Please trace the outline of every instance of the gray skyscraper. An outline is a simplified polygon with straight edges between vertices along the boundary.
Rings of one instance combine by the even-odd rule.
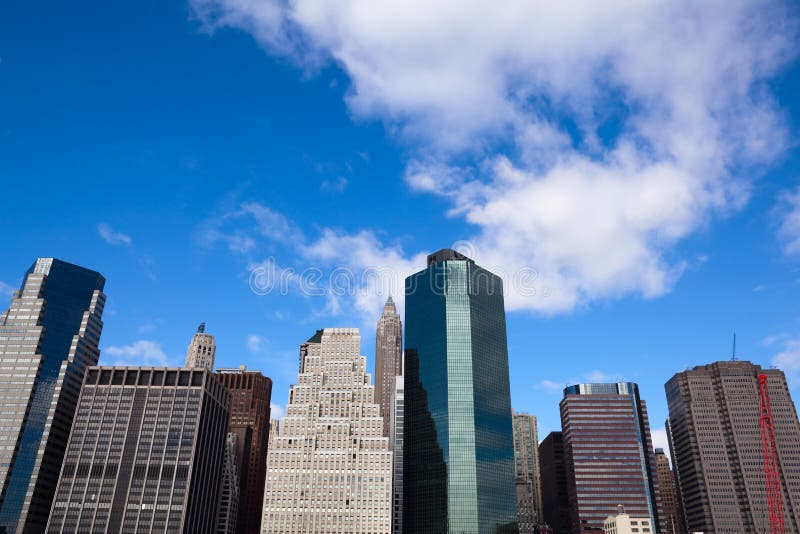
[[[237,530],[239,502],[240,498],[240,483],[241,461],[237,453],[238,445],[238,433],[229,432],[227,436],[222,474],[222,478],[218,502],[217,523],[216,534],[236,534]]]
[[[502,279],[457,252],[445,249],[428,256],[428,268],[406,279],[406,339],[404,473],[404,532],[416,534],[513,532],[516,528],[517,516],[509,377]]]
[[[213,335],[205,333],[205,323],[201,323],[192,339],[188,348],[185,363],[185,368],[201,368],[213,370],[216,346]]]
[[[747,361],[721,361],[677,373],[665,385],[669,409],[668,432],[679,492],[679,499],[689,532],[699,531],[730,534],[770,533],[769,516],[764,480],[760,427],[760,414],[758,374],[765,373],[771,401],[783,500],[786,533],[800,533],[800,424],[783,372],[776,369],[764,369]]]
[[[517,492],[520,534],[529,534],[533,533],[534,526],[540,521],[542,505],[540,471],[538,452],[538,436],[536,416],[523,413],[513,413],[513,426],[515,473]]]
[[[402,343],[402,325],[400,317],[397,313],[393,300],[390,295],[386,302],[381,316],[377,324],[376,331],[375,376],[375,400],[380,406],[381,414],[383,418],[383,435],[388,437],[391,416],[393,408],[392,401],[395,385],[395,377],[403,374]]]
[[[46,524],[85,369],[97,363],[99,340],[103,325],[101,318],[105,300],[103,292],[105,279],[96,272],[52,258],[39,258],[27,272],[21,290],[14,292],[9,309],[0,315],[0,433],[0,532],[41,532]]]
[[[579,384],[565,388],[564,397],[560,404],[569,502],[572,515],[572,534],[580,534],[591,529],[602,529],[606,518],[617,513],[620,504],[631,517],[648,518],[660,529],[662,516],[656,467],[645,400],[640,399],[638,385],[628,382],[605,384]]]
[[[202,534],[215,532],[228,423],[229,393],[206,369],[115,367],[90,367],[86,374],[47,529],[48,533],[100,532],[132,532]]]
[[[393,411],[391,420],[389,441],[393,454],[393,486],[392,521],[392,534],[399,534],[403,532],[403,452],[405,419],[404,414],[404,379],[401,375],[395,378],[395,388],[393,394]]]

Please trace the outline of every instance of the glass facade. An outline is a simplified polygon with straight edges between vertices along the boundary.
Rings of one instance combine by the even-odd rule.
[[[428,268],[406,279],[406,410],[407,414],[404,459],[404,531],[412,533],[476,533],[517,532],[516,494],[514,480],[514,459],[503,291],[501,279],[456,253],[445,250],[430,256]]]
[[[39,258],[27,272],[21,289],[14,294],[9,309],[0,316],[0,532],[42,532],[47,520],[85,368],[96,363],[99,355],[98,345],[102,327],[101,317],[105,300],[102,292],[105,280],[99,273],[52,258]]]

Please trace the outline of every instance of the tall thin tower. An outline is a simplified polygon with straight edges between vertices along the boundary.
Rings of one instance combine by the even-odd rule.
[[[376,328],[375,377],[375,400],[380,406],[381,414],[383,418],[383,436],[389,436],[390,422],[393,406],[392,400],[395,387],[395,377],[403,374],[402,343],[402,322],[396,310],[395,303],[390,295],[385,304],[383,311]]]
[[[188,348],[185,363],[185,368],[203,368],[209,370],[213,370],[216,346],[213,335],[205,333],[205,323],[201,323],[192,339]]]
[[[105,280],[99,273],[53,258],[39,258],[26,273],[22,288],[14,293],[9,309],[0,315],[0,410],[3,420],[0,430],[0,532],[42,532],[46,525],[66,445],[69,437],[76,405],[85,369],[97,363],[99,355],[98,345],[103,325],[101,318],[105,301],[103,291]]]

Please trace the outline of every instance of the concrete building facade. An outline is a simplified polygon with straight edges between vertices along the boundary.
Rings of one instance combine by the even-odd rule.
[[[205,323],[201,323],[193,337],[188,348],[184,367],[189,368],[203,368],[209,370],[213,370],[216,350],[214,336],[205,332]]]
[[[551,527],[554,534],[571,534],[571,517],[568,497],[566,468],[564,454],[563,436],[562,432],[557,431],[549,433],[539,446],[539,457],[542,494],[542,521]]]
[[[297,383],[291,387],[285,415],[268,454],[262,532],[266,534],[292,534],[300,532],[351,534],[390,534],[392,518],[392,454],[387,437],[383,436],[383,423],[369,375],[366,371],[366,358],[360,354],[360,334],[356,328],[328,328],[318,331],[300,348],[300,370]]]
[[[670,465],[670,461],[662,448],[656,448],[655,453],[656,463],[659,482],[659,490],[663,512],[664,534],[683,534],[682,524],[679,511],[675,477]]]
[[[375,372],[375,402],[379,404],[384,423],[383,434],[389,437],[393,405],[392,401],[396,383],[395,378],[403,375],[402,338],[402,323],[394,302],[390,295],[386,302],[381,316],[377,324],[376,331]]]
[[[776,369],[766,369],[747,361],[719,361],[675,374],[665,385],[669,409],[668,433],[682,511],[688,532],[737,534],[770,533],[769,514],[765,490],[760,430],[760,415],[758,375],[764,372],[771,400],[783,499],[786,532],[797,534],[800,530],[800,426],[784,373]]]
[[[393,455],[393,475],[392,530],[393,534],[399,534],[403,532],[403,458],[405,417],[404,412],[404,376],[397,376],[395,380],[395,386],[393,396],[393,409],[390,428],[389,442]]]
[[[215,532],[228,422],[229,393],[206,369],[134,367],[90,367],[86,373],[47,528],[48,533],[100,532],[129,533],[143,532],[160,533],[210,534]]]
[[[539,522],[542,506],[540,470],[538,454],[538,433],[536,416],[528,414],[515,412],[512,417],[514,446],[514,460],[520,534],[532,534],[534,526]]]

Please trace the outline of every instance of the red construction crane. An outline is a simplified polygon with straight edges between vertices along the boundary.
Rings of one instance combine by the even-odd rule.
[[[765,477],[766,491],[770,521],[770,534],[785,534],[784,516],[781,483],[771,405],[767,384],[767,374],[758,374],[760,405],[760,423],[763,459],[763,469]]]

